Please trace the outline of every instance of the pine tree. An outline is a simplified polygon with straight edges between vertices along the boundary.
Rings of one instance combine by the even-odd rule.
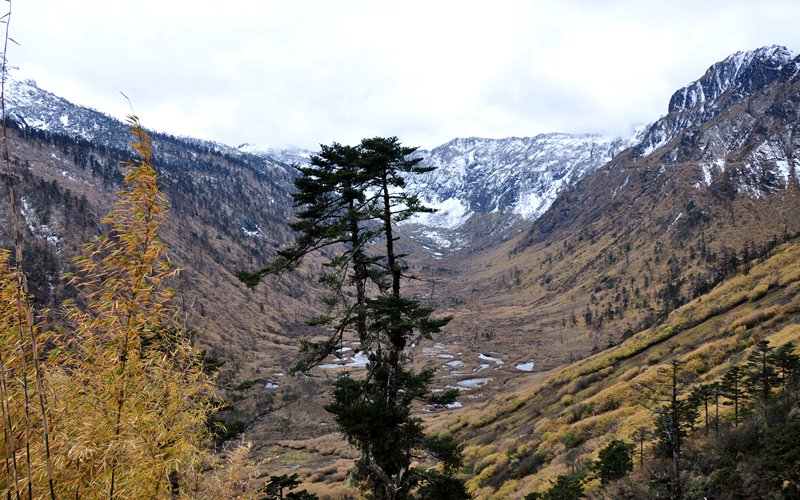
[[[771,356],[770,360],[776,371],[779,385],[786,391],[792,386],[796,384],[800,375],[800,354],[796,354],[796,346],[794,342],[788,342],[775,349]]]
[[[598,460],[594,468],[600,479],[602,485],[606,485],[615,480],[620,479],[633,470],[633,456],[634,444],[614,439],[598,453]]]
[[[744,371],[740,366],[736,365],[728,370],[723,376],[720,382],[719,393],[724,397],[730,399],[729,405],[733,405],[734,409],[734,428],[739,426],[741,410],[741,402],[745,393],[745,383],[744,385],[745,375]]]
[[[711,384],[702,384],[696,387],[695,387],[690,396],[698,407],[703,406],[704,434],[708,435],[710,426],[709,405],[714,399],[716,388]]]
[[[654,434],[657,440],[657,449],[670,460],[669,472],[670,482],[670,496],[674,499],[681,498],[682,494],[681,474],[683,445],[697,418],[697,412],[696,401],[686,395],[688,385],[682,378],[680,370],[681,363],[677,360],[671,360],[669,367],[659,369],[660,379],[654,385],[640,385],[639,388],[643,395],[641,404],[655,414],[655,429]]]
[[[419,166],[419,159],[409,158],[416,148],[402,147],[396,137],[364,139],[357,147],[323,146],[308,167],[302,167],[295,183],[297,220],[292,226],[299,234],[294,245],[283,251],[272,265],[254,273],[239,272],[237,276],[252,287],[265,275],[288,268],[319,248],[337,244],[338,252],[326,262],[322,281],[331,292],[326,298],[327,313],[311,320],[311,324],[328,326],[332,332],[324,342],[301,344],[305,356],[297,367],[306,370],[332,353],[346,335],[353,335],[368,358],[365,375],[357,380],[346,373],[332,385],[333,402],[326,406],[347,439],[361,453],[352,476],[373,498],[402,499],[448,490],[452,498],[470,498],[462,482],[454,477],[461,464],[461,449],[451,438],[426,436],[420,419],[412,415],[412,405],[417,399],[439,406],[454,401],[454,390],[438,397],[431,394],[428,388],[434,374],[428,370],[415,372],[407,368],[405,348],[410,342],[439,332],[450,318],[433,318],[434,310],[402,294],[402,284],[406,276],[401,254],[396,251],[395,223],[427,210],[414,195],[404,193],[405,177],[430,170]],[[424,453],[440,462],[439,468],[424,470],[412,467],[413,461]],[[349,299],[347,291],[354,289],[355,300]]]
[[[324,299],[328,310],[308,322],[316,326],[330,325],[333,333],[323,342],[302,342],[303,357],[296,366],[297,371],[309,370],[333,352],[340,345],[344,332],[354,326],[361,344],[367,344],[365,306],[373,259],[367,256],[366,248],[370,240],[381,232],[367,224],[371,217],[370,208],[376,200],[366,194],[366,179],[357,148],[334,143],[331,147],[322,145],[319,153],[311,157],[309,166],[297,166],[300,175],[295,179],[296,192],[292,194],[295,204],[296,220],[289,225],[298,235],[293,245],[279,251],[277,259],[268,266],[255,272],[237,271],[236,276],[250,287],[256,286],[264,276],[296,269],[309,254],[334,246],[342,250],[323,264],[324,273],[318,280],[328,288],[328,294]],[[344,291],[349,285],[355,288],[355,301],[350,301]]]
[[[773,388],[777,386],[778,382],[778,375],[772,363],[772,353],[774,349],[767,340],[761,340],[756,342],[755,349],[749,356],[745,367],[746,379],[745,377],[746,384],[750,398],[758,403],[759,407],[763,412],[771,398]]]

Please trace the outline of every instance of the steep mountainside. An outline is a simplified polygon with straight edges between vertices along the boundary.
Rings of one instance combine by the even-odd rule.
[[[557,475],[568,474],[585,466],[588,460],[598,460],[598,451],[615,438],[637,444],[635,478],[623,495],[608,492],[602,497],[598,479],[587,482],[591,498],[649,498],[647,483],[658,483],[658,473],[665,474],[664,464],[657,461],[653,434],[654,406],[647,389],[662,380],[670,362],[679,361],[682,397],[701,385],[719,382],[726,371],[736,364],[742,366],[758,340],[767,340],[773,348],[800,339],[800,242],[796,239],[772,251],[769,256],[752,262],[745,273],[736,274],[712,290],[671,313],[663,324],[638,333],[619,345],[530,381],[480,407],[466,409],[440,427],[458,435],[466,443],[467,467],[471,486],[481,499],[520,498],[533,491],[545,491]],[[699,451],[710,447],[708,427],[703,431],[705,414],[701,406],[695,434],[685,439],[684,452],[688,463],[694,462]],[[721,422],[717,424],[713,399],[705,409],[712,416],[705,425],[728,432],[734,425],[733,405],[725,398],[718,407]],[[715,469],[715,463],[696,463],[694,479]],[[646,470],[639,467],[639,447],[641,443]],[[741,469],[742,478],[760,472]]]
[[[323,392],[322,386],[294,381],[278,384],[276,377],[297,353],[297,338],[308,332],[298,311],[314,309],[315,284],[302,273],[287,276],[268,290],[253,292],[244,288],[233,276],[230,270],[262,266],[291,236],[286,224],[291,214],[293,171],[288,164],[267,155],[252,155],[228,146],[154,133],[156,164],[172,210],[162,236],[169,248],[169,256],[182,271],[171,285],[178,289],[183,321],[197,332],[197,343],[222,362],[221,386],[235,387],[244,380],[259,381],[236,406],[237,414],[226,418],[250,421],[271,408],[270,401],[278,405],[286,398],[296,400],[298,391],[307,396]],[[39,303],[52,308],[75,294],[59,277],[72,269],[71,261],[82,245],[101,232],[101,220],[111,208],[122,179],[122,162],[132,159],[127,126],[101,113],[73,105],[36,87],[31,81],[12,81],[8,91],[10,151],[24,223],[25,258],[33,292]],[[11,247],[12,227],[7,195],[0,197],[0,244]]]
[[[317,305],[314,283],[303,274],[285,276],[269,286],[250,292],[232,278],[230,269],[261,267],[290,237],[285,224],[291,216],[292,164],[305,161],[309,153],[301,150],[261,150],[245,143],[237,148],[211,142],[153,132],[157,166],[162,176],[162,187],[170,200],[171,214],[164,236],[172,259],[183,270],[177,283],[187,324],[198,330],[197,340],[209,353],[223,360],[222,386],[236,387],[242,382],[259,381],[248,390],[232,391],[232,399],[239,399],[235,418],[250,422],[277,407],[296,414],[298,403],[317,415],[308,419],[325,419],[320,403],[307,396],[321,393],[328,377],[337,371],[324,371],[307,379],[291,379],[281,376],[296,355],[297,337],[310,334],[303,322]],[[79,250],[80,245],[100,233],[102,216],[109,211],[122,178],[121,163],[131,158],[128,126],[102,113],[73,104],[36,86],[34,82],[11,76],[7,89],[12,161],[16,169],[25,223],[26,257],[35,296],[42,303],[53,308],[75,292],[64,286],[58,276],[71,269],[71,259]],[[463,186],[450,182],[449,199],[460,199],[476,213],[507,222],[522,215],[521,200],[535,191],[543,193],[545,205],[556,191],[598,165],[618,147],[616,142],[592,136],[577,137],[554,134],[530,139],[488,140],[458,140],[424,155],[449,173],[461,170]],[[463,380],[465,389],[478,389],[469,370],[485,371],[490,353],[474,352],[468,370],[446,372],[443,385]],[[406,238],[412,267],[424,278],[438,272],[435,266],[428,265],[432,255]],[[11,239],[11,225],[6,197],[0,198],[0,239],[7,247]],[[421,346],[423,363],[436,364],[442,356],[453,356],[443,344]],[[291,431],[313,436],[324,430],[315,423],[309,429],[304,421],[290,423]],[[518,371],[498,358],[489,362],[498,370]],[[414,189],[432,188],[440,183],[430,179],[410,186]],[[536,183],[527,178],[536,174]]]
[[[701,78],[674,93],[669,102],[668,115],[658,121],[649,128],[635,151],[637,156],[643,156],[668,143],[680,135],[696,133],[693,129],[707,122],[734,104],[751,96],[774,82],[788,82],[793,80],[800,69],[800,62],[797,55],[782,46],[769,46],[747,52],[738,52],[711,66]],[[749,132],[744,123],[741,134]]]
[[[524,220],[534,220],[547,210],[560,192],[588,173],[600,167],[616,154],[630,145],[633,139],[610,138],[594,135],[576,135],[551,133],[527,138],[487,139],[476,138],[456,139],[432,150],[419,152],[424,164],[436,167],[433,172],[409,180],[408,189],[422,194],[427,203],[439,211],[414,218],[415,235],[435,245],[441,250],[466,246],[478,240],[482,231],[479,223],[488,217],[492,220],[492,233],[508,236],[502,231]]]
[[[796,131],[800,98],[800,82],[791,71],[758,87],[745,87],[739,82],[754,82],[775,50],[762,49],[727,59],[752,61],[749,67],[740,67],[729,88],[714,99],[714,113],[696,120],[650,154],[640,155],[641,145],[634,146],[562,192],[550,209],[521,236],[498,249],[489,249],[440,266],[471,269],[439,287],[441,301],[460,305],[457,320],[465,331],[480,330],[483,316],[494,318],[485,336],[498,339],[484,348],[503,352],[501,343],[513,342],[516,347],[528,345],[544,366],[554,366],[600,349],[660,320],[669,311],[706,290],[764,249],[800,229],[800,197]],[[646,132],[644,142],[667,123],[678,123],[685,109],[675,108]],[[712,106],[698,101],[694,107]],[[751,88],[751,94],[743,94],[742,88]],[[705,77],[717,79],[712,70]]]

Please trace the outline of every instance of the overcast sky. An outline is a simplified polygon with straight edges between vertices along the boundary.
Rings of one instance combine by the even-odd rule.
[[[456,137],[487,137],[530,136],[545,132],[628,134],[634,125],[653,121],[665,113],[671,92],[700,77],[708,66],[734,52],[778,43],[800,53],[800,1],[771,1],[503,1],[428,1],[116,0],[14,0],[10,27],[12,38],[21,45],[9,47],[9,61],[44,88],[73,101],[122,118],[130,110],[120,91],[129,96],[144,125],[158,130],[220,141],[235,146],[245,142],[266,146],[298,146],[312,149],[335,141],[349,145],[367,137],[397,135],[404,144],[432,148]]]

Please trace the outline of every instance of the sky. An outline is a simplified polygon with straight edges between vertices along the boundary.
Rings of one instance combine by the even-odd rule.
[[[300,147],[315,150],[321,144],[353,144],[368,136],[397,136],[404,144],[430,149],[457,137],[511,137],[553,132],[629,135],[635,126],[654,121],[665,114],[671,93],[701,76],[709,66],[735,52],[776,44],[800,53],[800,2],[793,0],[736,1],[510,0],[475,1],[413,0],[225,0],[18,0],[11,2],[9,62],[41,87],[74,102],[122,118],[131,111],[123,92],[146,127],[170,133],[213,140],[235,146],[248,143],[263,147]]]

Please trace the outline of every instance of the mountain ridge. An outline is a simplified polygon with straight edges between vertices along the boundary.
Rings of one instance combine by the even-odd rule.
[[[800,143],[794,131],[799,120],[800,84],[796,75],[785,81],[782,68],[768,84],[746,87],[753,92],[735,95],[736,85],[703,92],[714,97],[711,111],[692,96],[645,130],[637,145],[589,136],[541,135],[538,150],[531,149],[538,138],[453,139],[436,154],[457,163],[449,173],[407,186],[424,194],[429,185],[438,203],[454,200],[460,216],[427,228],[453,230],[439,235],[443,242],[466,232],[462,253],[408,252],[409,272],[418,277],[416,295],[455,318],[442,338],[414,349],[416,363],[438,368],[437,383],[462,390],[465,411],[494,395],[541,379],[541,373],[625,344],[631,338],[648,339],[675,310],[736,275],[800,229]],[[283,377],[299,338],[315,335],[302,320],[317,308],[315,284],[306,269],[253,291],[245,289],[231,277],[230,269],[263,265],[292,237],[285,225],[291,215],[292,158],[306,153],[293,151],[273,161],[251,153],[252,147],[219,147],[207,142],[155,134],[163,185],[174,211],[163,236],[182,272],[178,288],[186,290],[187,316],[207,328],[196,339],[213,355],[228,359],[221,381],[233,387],[250,380],[249,392],[233,389],[242,425],[249,437],[285,437],[282,445],[329,464],[349,453],[339,444],[326,448],[318,443],[335,441],[322,407],[326,380],[349,363],[337,360],[305,379]],[[129,158],[127,143],[110,134],[108,146],[59,132],[79,122],[55,105],[47,116],[48,131],[29,126],[11,127],[12,161],[18,173],[33,260],[29,267],[43,274],[39,290],[45,294],[79,240],[93,237],[119,183],[119,162]],[[527,220],[514,210],[522,195],[515,183],[527,182],[536,187],[537,179],[561,181],[548,209]],[[469,463],[477,485],[490,495],[503,487],[497,463],[472,456]],[[542,160],[540,169],[527,171],[520,165],[554,144],[574,140],[579,146],[563,154],[578,161]],[[741,64],[732,80],[763,82]],[[757,49],[752,64],[768,62],[773,52]],[[492,163],[481,158],[491,150],[511,159]],[[478,239],[468,232],[497,232],[496,240]],[[445,420],[451,414],[438,410],[425,418]],[[0,237],[9,242],[8,225],[0,225]],[[289,425],[293,418],[303,420],[295,429]],[[76,130],[92,134],[94,125]],[[525,432],[527,421],[513,431]],[[566,459],[558,452],[555,465]],[[302,435],[310,441],[288,439]]]
[[[680,131],[689,128],[697,127],[710,120],[725,109],[738,101],[775,81],[788,82],[797,77],[800,66],[800,56],[782,46],[772,45],[744,52],[737,52],[710,66],[702,77],[676,91],[670,98],[667,115],[653,123],[644,135],[640,144],[635,147],[636,156],[645,156],[676,138]]]

